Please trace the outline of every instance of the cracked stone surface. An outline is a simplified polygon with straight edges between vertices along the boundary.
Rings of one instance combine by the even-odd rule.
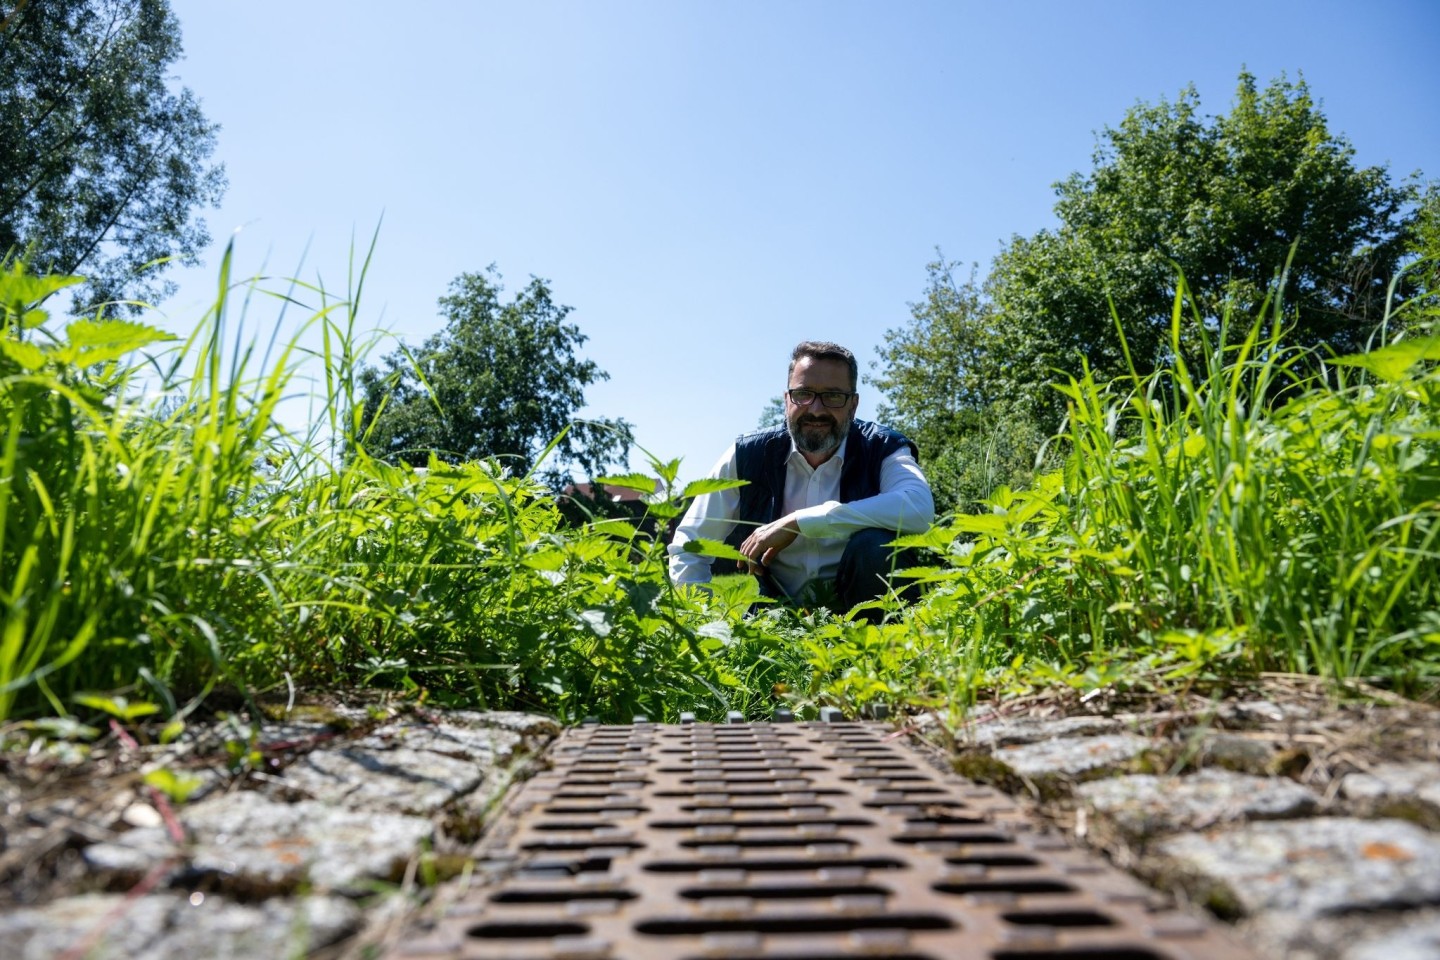
[[[34,960],[82,947],[98,923],[110,923],[87,960],[121,957],[287,957],[342,942],[345,957],[362,956],[374,936],[397,937],[415,901],[403,895],[371,899],[378,883],[393,882],[433,844],[441,877],[458,875],[466,851],[522,758],[536,753],[560,728],[547,718],[473,711],[393,710],[374,703],[364,707],[322,706],[252,728],[232,721],[192,727],[182,742],[111,756],[106,790],[88,793],[54,789],[40,795],[0,776],[0,875],[27,895],[0,902],[0,960]],[[1435,711],[1417,705],[1381,718],[1372,704],[1353,714],[1378,723],[1357,729],[1337,711],[1317,715],[1318,698],[1256,699],[1161,712],[1065,717],[1045,709],[1019,716],[1011,703],[977,712],[958,735],[962,745],[1000,760],[1025,777],[1005,786],[1060,825],[1126,854],[1130,865],[1163,890],[1240,914],[1235,932],[1263,957],[1284,960],[1435,960],[1440,957],[1440,729]],[[136,774],[163,766],[204,780],[208,793],[175,808],[191,839],[179,850],[168,838],[162,808]],[[121,891],[174,857],[156,889],[126,904],[121,894],[78,894],[102,884]],[[263,751],[265,763],[229,771],[224,746],[238,737]],[[1404,728],[1404,749],[1370,753],[1379,733]],[[55,873],[29,871],[23,859],[29,844],[44,849]],[[1173,767],[1182,772],[1169,778],[1123,772]],[[48,751],[46,763],[68,763],[63,752]]]
[[[1180,831],[1205,829],[1222,822],[1292,818],[1310,814],[1319,807],[1319,797],[1306,787],[1286,779],[1262,777],[1209,768],[1186,777],[1165,777],[1150,775],[1133,775],[1089,782],[1076,787],[1076,793],[1097,816],[1109,822],[1128,842],[1140,842],[1157,835]]]
[[[1075,777],[1107,771],[1134,759],[1152,746],[1152,740],[1131,734],[1122,733],[1096,736],[1070,737],[1059,736],[1055,738],[997,750],[995,755],[1017,773],[1027,777],[1056,776]]]
[[[179,858],[169,875],[172,879],[197,875],[214,878],[223,888],[255,895],[291,891],[304,883],[321,891],[361,892],[365,880],[393,878],[422,841],[430,837],[434,828],[427,818],[346,809],[312,801],[283,803],[250,790],[212,797],[180,811],[179,818],[190,840],[178,849],[163,826],[134,829],[109,842],[90,845],[83,853],[90,868],[103,874],[139,876],[170,856]]]
[[[1432,764],[1402,763],[1378,764],[1368,771],[1351,773],[1340,782],[1340,796],[1354,803],[1358,810],[1366,813],[1403,815],[1401,811],[1413,811],[1413,819],[1421,820],[1433,828],[1440,827],[1440,769]]]
[[[285,771],[284,790],[310,799],[370,810],[429,814],[457,797],[477,792],[496,769],[511,761],[536,738],[553,736],[555,724],[521,714],[490,715],[459,711],[446,715],[442,723],[401,722],[385,725],[362,739],[336,747],[316,749],[302,756]]]
[[[1269,913],[1242,921],[1238,931],[1263,957],[1290,960],[1434,960],[1440,953],[1440,915],[1433,911],[1366,912],[1306,918],[1284,913]]]
[[[1275,747],[1271,742],[1254,739],[1237,734],[1209,732],[1200,741],[1199,756],[1204,763],[1219,766],[1227,769],[1259,775],[1264,773],[1275,754]]]
[[[1265,911],[1284,912],[1302,919],[1355,910],[1413,907],[1440,903],[1440,838],[1406,821],[1320,817],[1294,821],[1257,822],[1233,829],[1178,835],[1157,845],[1160,854],[1171,859],[1181,870],[1204,883],[1221,885],[1245,914]]]
[[[986,747],[1004,747],[1060,738],[1094,736],[1122,732],[1122,722],[1116,718],[1096,716],[1078,716],[1051,720],[1039,720],[1023,718],[976,722],[963,728],[963,734],[971,742]]]
[[[355,932],[361,924],[361,908],[344,897],[322,896],[270,900],[257,904],[241,904],[218,896],[152,895],[127,902],[124,894],[90,894],[65,898],[37,908],[0,915],[0,960],[49,960],[88,944],[84,960],[197,960],[231,960],[301,956],[308,950],[323,947]]]
[[[1345,952],[1343,960],[1433,960],[1440,955],[1440,911],[1431,910],[1403,916],[1395,929],[1378,936],[1364,937],[1362,941]]]

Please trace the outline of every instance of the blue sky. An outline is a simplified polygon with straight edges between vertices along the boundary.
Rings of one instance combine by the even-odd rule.
[[[215,242],[202,267],[175,273],[182,290],[162,306],[169,327],[184,334],[211,299],[222,245],[234,235],[237,272],[302,277],[343,293],[352,236],[362,249],[383,217],[360,320],[415,345],[442,326],[435,303],[456,275],[497,264],[513,294],[534,274],[546,278],[588,340],[583,352],[612,377],[588,391],[588,414],[629,419],[642,446],[664,459],[683,457],[683,476],[698,477],[783,388],[788,351],[801,338],[832,339],[851,347],[866,370],[886,330],[904,324],[935,253],[985,268],[1007,238],[1054,224],[1052,183],[1091,164],[1096,134],[1137,102],[1170,99],[1194,82],[1206,114],[1227,112],[1242,66],[1261,81],[1303,74],[1331,124],[1355,145],[1358,163],[1440,177],[1439,65],[1440,3],[1427,0],[1268,2],[815,2],[608,2],[438,2],[174,0],[187,56],[173,71],[222,127],[217,153],[231,181],[223,206],[206,214]],[[247,314],[246,327],[268,337],[278,311],[259,300]],[[860,417],[874,415],[878,394],[862,383]],[[298,427],[307,407],[292,402],[284,416]]]

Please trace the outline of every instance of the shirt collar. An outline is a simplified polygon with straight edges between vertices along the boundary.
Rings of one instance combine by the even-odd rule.
[[[832,457],[823,463],[818,467],[812,469],[819,469],[824,467],[833,461],[838,464],[843,465],[848,442],[848,430],[846,435],[842,440],[840,445]],[[789,456],[792,458],[799,457],[808,467],[808,461],[805,461],[803,455],[799,450],[792,436],[790,439],[790,452]]]

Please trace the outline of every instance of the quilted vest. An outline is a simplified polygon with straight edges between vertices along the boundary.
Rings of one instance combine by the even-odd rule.
[[[726,542],[737,548],[758,525],[780,518],[783,502],[787,464],[792,444],[787,428],[782,425],[739,437],[736,442],[737,477],[750,482],[738,490],[740,501],[737,523],[726,538]],[[896,431],[874,423],[857,419],[852,421],[845,445],[845,456],[840,479],[840,501],[849,502],[874,496],[880,492],[881,463],[887,457],[905,447],[918,459],[918,450],[914,443]]]

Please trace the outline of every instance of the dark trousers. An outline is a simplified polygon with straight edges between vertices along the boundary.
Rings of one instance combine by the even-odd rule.
[[[852,535],[842,555],[835,582],[840,611],[848,611],[856,605],[884,596],[888,591],[888,579],[893,571],[918,564],[919,560],[911,550],[897,551],[890,546],[895,536],[893,532],[878,528],[866,528]],[[919,585],[911,582],[898,592],[907,603],[914,603],[919,597]]]
[[[833,585],[833,604],[826,603],[842,614],[855,606],[887,595],[889,586],[888,578],[893,571],[916,565],[920,562],[916,550],[894,550],[890,544],[896,536],[893,532],[879,528],[865,528],[850,536],[841,558]],[[803,597],[789,598],[769,574],[759,578],[762,595],[777,599],[794,601],[808,605]],[[919,584],[910,583],[898,592],[905,602],[912,603],[919,599]],[[879,611],[865,611],[865,618],[877,623],[880,618]]]

